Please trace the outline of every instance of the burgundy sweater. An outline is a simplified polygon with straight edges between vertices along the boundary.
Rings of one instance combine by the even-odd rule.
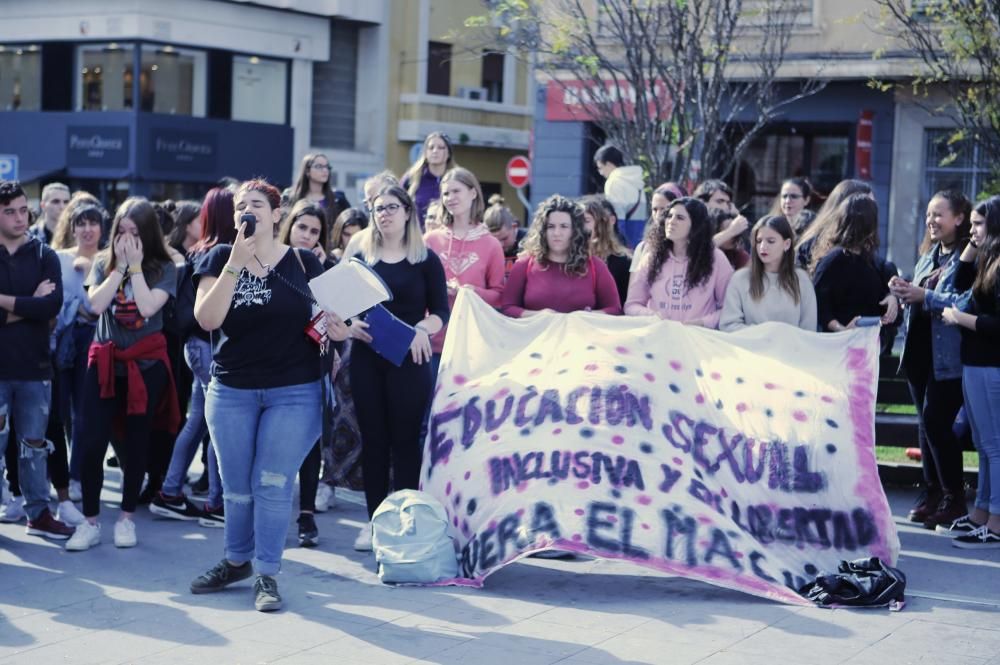
[[[591,258],[585,275],[566,274],[560,265],[553,263],[546,269],[541,266],[533,258],[523,257],[515,261],[501,298],[501,311],[508,316],[520,318],[525,310],[534,311],[549,309],[563,313],[585,310],[599,310],[609,314],[622,314],[621,305],[615,282],[604,261]]]

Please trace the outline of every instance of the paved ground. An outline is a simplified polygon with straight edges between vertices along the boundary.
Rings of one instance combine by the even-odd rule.
[[[788,665],[811,664],[890,665],[906,663],[1000,665],[1000,550],[972,553],[951,548],[947,540],[899,521],[904,551],[900,566],[909,576],[909,600],[904,612],[824,610],[784,606],[711,586],[644,572],[621,562],[525,560],[491,577],[486,590],[383,587],[373,572],[373,559],[349,548],[364,515],[357,496],[348,497],[318,519],[322,541],[317,550],[298,549],[291,529],[284,570],[278,579],[287,609],[273,616],[256,613],[247,583],[220,594],[195,597],[186,591],[190,579],[220,558],[222,531],[154,518],[144,510],[138,517],[139,548],[118,551],[110,542],[114,511],[107,510],[104,544],[86,553],[67,553],[58,545],[25,535],[23,525],[0,525],[0,663],[141,663],[150,665],[264,663],[362,665],[390,665],[408,663],[507,665],[668,663],[675,665]],[[891,492],[894,513],[904,515],[913,493]]]

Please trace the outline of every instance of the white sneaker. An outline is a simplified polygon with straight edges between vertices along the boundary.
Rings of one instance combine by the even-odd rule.
[[[76,528],[74,533],[68,540],[65,547],[67,551],[84,551],[99,544],[101,540],[101,523],[93,524],[86,520]]]
[[[135,523],[130,518],[122,518],[117,521],[114,528],[114,546],[121,548],[133,547],[137,545],[137,540]]]
[[[84,515],[79,511],[71,500],[67,500],[59,503],[56,516],[56,519],[65,523],[71,526],[78,526],[85,521]]]
[[[325,512],[331,508],[335,504],[334,490],[329,484],[320,482],[314,504],[315,510],[317,512]]]
[[[372,530],[371,523],[366,523],[359,532],[353,544],[353,549],[357,551],[372,551]]]
[[[15,523],[20,521],[26,518],[26,514],[24,510],[24,496],[11,496],[10,500],[3,508],[3,510],[0,514],[0,522]]]
[[[70,480],[68,489],[69,497],[70,501],[77,502],[82,501],[82,489],[80,481]]]

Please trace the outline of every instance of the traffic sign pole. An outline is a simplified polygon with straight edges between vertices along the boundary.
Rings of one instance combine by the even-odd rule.
[[[527,157],[519,155],[512,158],[508,163],[506,167],[506,177],[509,185],[516,189],[517,195],[519,199],[524,206],[528,214],[529,220],[533,214],[532,208],[524,193],[524,187],[531,181],[531,162]]]

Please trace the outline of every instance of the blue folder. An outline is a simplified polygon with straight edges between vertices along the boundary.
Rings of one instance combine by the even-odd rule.
[[[366,313],[365,320],[369,327],[367,331],[372,338],[371,347],[374,351],[397,366],[401,366],[409,350],[416,333],[415,329],[398,318],[382,305],[378,304]]]

